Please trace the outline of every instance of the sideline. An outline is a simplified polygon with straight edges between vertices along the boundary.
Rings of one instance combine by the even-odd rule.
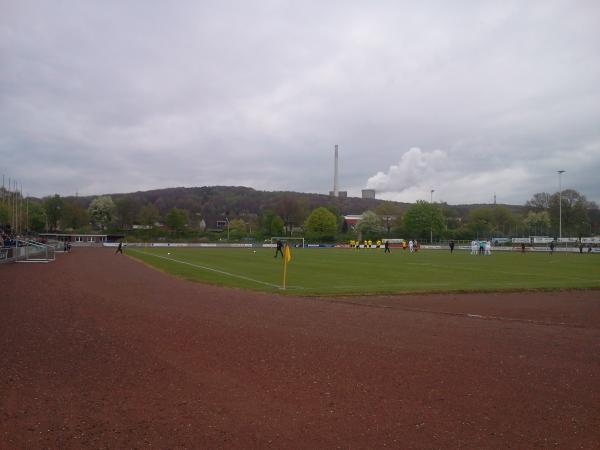
[[[162,259],[178,263],[187,265],[204,270],[210,271],[231,277],[253,282],[278,289],[282,289],[282,287],[278,285],[258,280],[248,277],[231,273],[217,269],[188,262],[150,253],[144,252],[133,248],[129,248],[128,251],[132,252],[131,251],[143,254],[143,255],[152,256]]]
[[[505,317],[503,316],[485,315],[462,312],[439,311],[421,308],[391,305],[382,305],[371,303],[362,303],[353,301],[345,297],[331,298],[323,297],[309,298],[330,303],[339,303],[370,308],[375,308],[388,309],[394,311],[412,312],[435,315],[450,316],[475,320],[512,322],[544,326],[551,326],[584,329],[600,330],[600,327],[575,323],[547,321],[534,319]]]

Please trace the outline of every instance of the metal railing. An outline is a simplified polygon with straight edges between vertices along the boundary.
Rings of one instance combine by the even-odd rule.
[[[53,247],[34,241],[16,239],[15,241],[15,245],[0,248],[0,263],[19,262],[50,262],[55,260],[55,250]]]

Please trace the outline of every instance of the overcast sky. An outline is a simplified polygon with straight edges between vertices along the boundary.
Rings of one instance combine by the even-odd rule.
[[[491,203],[495,192],[498,202],[522,204],[536,192],[558,190],[558,170],[563,168],[562,188],[575,188],[592,200],[600,202],[600,1],[586,1],[304,1],[24,1],[0,0],[0,172],[22,183],[24,192],[34,195],[92,195],[181,186],[242,185],[258,189],[326,193],[332,189],[334,144],[340,147],[340,189],[359,196],[361,188],[376,188],[379,198],[408,201],[433,198],[451,203]]]

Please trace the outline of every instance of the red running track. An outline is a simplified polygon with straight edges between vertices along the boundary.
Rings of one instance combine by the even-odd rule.
[[[599,448],[600,436],[600,291],[523,294],[426,295],[329,299],[291,298],[202,285],[173,278],[108,249],[78,249],[50,264],[0,265],[0,448],[386,448]]]

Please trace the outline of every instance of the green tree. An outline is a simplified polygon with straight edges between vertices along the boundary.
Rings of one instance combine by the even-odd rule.
[[[496,237],[501,236],[508,234],[511,229],[517,224],[517,220],[511,211],[505,206],[498,205],[491,208],[492,232]]]
[[[182,209],[176,208],[172,208],[166,216],[165,221],[166,225],[173,231],[176,233],[180,233],[184,231],[189,219],[187,211]]]
[[[362,214],[362,218],[357,225],[357,229],[360,234],[358,239],[362,239],[373,240],[379,238],[384,233],[384,228],[382,225],[381,219],[375,212],[371,211],[367,211]]]
[[[534,194],[532,198],[526,202],[525,207],[530,210],[537,212],[548,210],[550,206],[551,194],[544,192]]]
[[[458,239],[455,235],[460,234],[458,231],[462,226],[462,217],[459,211],[455,208],[450,206],[446,203],[439,203],[441,210],[444,217],[445,225],[446,237],[454,239]]]
[[[229,223],[230,239],[237,240],[241,239],[241,238],[246,236],[247,232],[247,225],[245,221],[240,218],[232,219]]]
[[[308,239],[329,241],[334,239],[337,231],[338,225],[336,216],[326,208],[321,207],[314,210],[309,216],[304,224],[305,234]]]
[[[139,222],[143,225],[150,226],[154,226],[154,224],[160,220],[160,214],[157,208],[153,204],[149,204],[144,206],[139,210],[138,217]]]
[[[261,223],[261,228],[264,235],[273,237],[274,236],[282,236],[284,229],[284,221],[277,215],[275,211],[269,209],[264,211],[262,216]]]
[[[89,223],[89,219],[87,211],[83,208],[73,201],[65,200],[64,203],[64,208],[61,223],[62,227],[68,229],[79,229],[83,227]]]
[[[533,211],[529,211],[527,215],[523,220],[523,223],[528,230],[530,235],[544,235],[549,234],[551,223],[548,211],[543,211],[537,212]]]
[[[35,202],[30,201],[29,203],[28,210],[29,224],[28,226],[30,230],[37,232],[41,232],[45,230],[46,226],[46,221],[45,212],[42,204]]]
[[[122,229],[126,229],[131,228],[140,209],[139,203],[135,199],[128,196],[123,196],[115,201],[116,215],[119,221],[119,224]]]
[[[297,197],[290,195],[286,195],[280,199],[275,209],[277,213],[283,221],[286,233],[286,235],[291,235],[293,228],[302,224],[306,217],[306,207],[305,202],[300,201]]]
[[[339,207],[338,206],[333,204],[328,205],[324,207],[333,214],[336,218],[338,231],[341,231],[344,222],[344,218]]]
[[[284,230],[284,222],[282,218],[277,215],[275,215],[272,219],[272,220],[270,224],[270,235],[273,236],[280,236],[283,234]]]
[[[58,229],[58,225],[60,220],[63,216],[64,210],[64,202],[62,198],[56,193],[54,196],[46,198],[44,201],[44,207],[49,227],[54,230]]]
[[[569,236],[574,237],[580,236],[587,233],[584,232],[589,229],[589,223],[588,208],[594,204],[588,202],[585,196],[575,190],[569,189],[562,191],[562,195],[557,192],[551,196],[549,211],[552,227],[558,237],[560,225],[562,225],[562,233],[563,237]],[[562,212],[560,206],[560,197],[562,197]]]
[[[493,226],[493,217],[492,208],[478,208],[470,211],[468,217],[468,225],[473,237],[480,238],[487,237],[491,237]]]
[[[429,203],[423,200],[419,200],[408,208],[405,213],[403,219],[403,225],[408,238],[417,238],[421,240],[428,240],[432,231],[435,236],[440,236],[444,229],[444,219],[441,208],[436,204]]]
[[[3,227],[10,223],[10,219],[9,210],[7,206],[5,205],[0,204],[0,227]]]
[[[402,211],[399,205],[395,204],[396,203],[385,201],[387,202],[383,202],[376,207],[374,211],[381,219],[381,223],[385,228],[386,232],[386,236],[389,237],[392,230],[398,232],[402,225]]]
[[[115,214],[115,204],[110,196],[102,196],[94,199],[88,208],[88,213],[91,221],[100,226],[100,228],[104,229],[113,221]]]

